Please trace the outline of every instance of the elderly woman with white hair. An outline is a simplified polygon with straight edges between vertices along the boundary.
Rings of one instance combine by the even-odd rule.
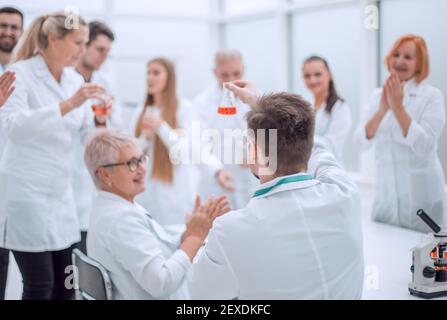
[[[215,218],[229,210],[227,197],[223,196],[209,199],[206,204],[202,205],[199,197],[196,198],[195,206],[188,220],[186,230],[181,237],[174,237],[166,232],[151,216],[145,209],[134,201],[135,196],[144,191],[147,157],[142,151],[134,138],[122,132],[104,129],[96,132],[87,145],[85,155],[85,162],[98,190],[98,195],[92,210],[87,240],[87,248],[89,256],[101,263],[108,271],[112,279],[114,299],[183,299],[188,298],[184,280],[193,259],[202,245]]]

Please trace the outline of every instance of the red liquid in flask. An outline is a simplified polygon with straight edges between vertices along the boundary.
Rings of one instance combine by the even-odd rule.
[[[98,116],[102,116],[107,115],[109,110],[110,110],[110,107],[106,108],[100,106],[95,104],[93,104],[92,107],[93,112]]]
[[[218,109],[218,114],[225,115],[235,115],[237,112],[237,108],[234,106],[219,106]]]

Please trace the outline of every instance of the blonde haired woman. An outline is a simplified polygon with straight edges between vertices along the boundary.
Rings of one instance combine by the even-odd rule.
[[[14,62],[9,68],[16,74],[15,90],[0,111],[0,127],[7,138],[5,149],[0,165],[0,247],[11,249],[22,275],[23,281],[23,299],[71,299],[72,291],[65,287],[66,267],[71,264],[71,247],[80,240],[80,236],[75,204],[70,184],[72,141],[75,135],[88,133],[94,126],[93,119],[82,104],[104,90],[95,84],[83,84],[81,77],[69,68],[74,65],[83,54],[88,37],[88,31],[85,21],[79,17],[79,29],[67,29],[64,25],[69,17],[61,12],[38,17],[32,24],[19,43]]]
[[[151,160],[147,176],[150,181],[147,189],[139,198],[139,202],[150,212],[154,212],[154,219],[164,226],[180,225],[184,224],[186,215],[193,206],[195,196],[197,192],[198,175],[197,168],[193,164],[185,162],[184,158],[175,156],[173,147],[188,153],[193,143],[198,143],[199,137],[192,137],[193,108],[188,102],[177,98],[175,69],[173,63],[164,58],[157,58],[150,61],[148,65],[148,76],[147,83],[148,93],[143,107],[139,110],[136,125],[135,134],[140,140],[145,151],[149,154]],[[232,191],[231,179],[230,175],[222,169],[222,164],[204,151],[204,157],[200,160],[204,163],[203,170],[212,170],[221,186]]]
[[[422,208],[439,224],[444,224],[446,208],[444,186],[444,175],[437,153],[438,141],[445,124],[445,109],[444,98],[440,90],[429,85],[426,80],[429,74],[429,59],[427,46],[423,38],[415,35],[404,35],[396,41],[385,60],[386,65],[390,74],[382,88],[375,91],[371,98],[360,137],[366,146],[375,145],[376,179],[376,197],[373,209],[373,216],[375,220],[425,232],[430,231],[415,213]]]

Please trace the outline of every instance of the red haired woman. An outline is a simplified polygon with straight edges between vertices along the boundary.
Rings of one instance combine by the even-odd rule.
[[[440,90],[429,85],[426,80],[429,74],[429,59],[427,47],[423,38],[415,35],[405,35],[397,40],[385,60],[389,75],[382,88],[375,91],[371,98],[362,136],[364,143],[375,145],[376,181],[376,197],[373,209],[374,220],[388,223],[426,232],[429,230],[416,214],[418,209],[424,209],[439,224],[444,224],[444,213],[446,209],[443,172],[437,153],[438,140],[445,126],[445,108],[443,95]]]

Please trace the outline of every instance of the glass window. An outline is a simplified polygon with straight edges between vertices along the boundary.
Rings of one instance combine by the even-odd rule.
[[[361,76],[360,72],[361,54],[360,41],[363,29],[363,24],[360,6],[354,5],[307,12],[295,15],[293,19],[293,48],[292,52],[293,68],[293,90],[312,101],[312,96],[305,86],[302,76],[302,62],[311,55],[319,55],[325,58],[330,66],[338,93],[344,98],[351,109],[353,127],[352,131],[354,132],[358,123],[361,107],[361,86]],[[359,148],[354,142],[354,136],[353,140],[346,143],[344,151],[344,162],[347,170],[359,171]]]
[[[276,22],[273,18],[253,21],[229,24],[225,28],[225,47],[240,50],[242,53],[246,70],[245,78],[256,83],[259,88],[264,91],[271,91],[276,89],[276,78],[278,62],[276,56],[276,51],[278,47],[278,40]]]
[[[257,1],[251,0],[224,0],[224,12],[227,14],[234,14],[245,13],[250,12],[255,10],[258,11],[264,9],[269,9],[274,7],[278,2],[278,0],[255,0]]]
[[[149,60],[157,56],[164,56],[174,61],[178,75],[178,82],[179,95],[191,98],[206,88],[212,75],[212,54],[209,47],[209,32],[207,24],[199,22],[181,22],[169,20],[142,20],[120,19],[114,20],[113,27],[116,34],[116,39],[112,54],[117,57],[120,65],[117,70],[119,79],[124,85],[119,87],[125,101],[138,101],[144,98],[145,87],[146,65]],[[127,72],[126,66],[130,68]]]
[[[156,14],[173,15],[181,15],[190,16],[207,15],[209,8],[209,0],[165,0],[161,1],[157,0],[134,0],[130,1],[114,0],[114,12],[121,14],[139,14],[137,15],[145,14],[152,15]]]
[[[320,0],[287,0],[291,3],[299,5],[307,6],[311,5],[315,5],[316,3],[320,3],[321,5],[322,1]]]
[[[81,16],[85,12],[100,12],[104,11],[105,4],[105,0],[97,0],[93,1],[89,0],[60,0],[56,1],[52,0],[41,0],[37,1],[21,0],[16,0],[12,1],[1,1],[1,6],[11,6],[15,7],[19,9],[23,9],[23,11],[32,10],[39,12],[39,14],[43,14],[55,11],[63,10],[69,7],[75,7],[79,9]]]

